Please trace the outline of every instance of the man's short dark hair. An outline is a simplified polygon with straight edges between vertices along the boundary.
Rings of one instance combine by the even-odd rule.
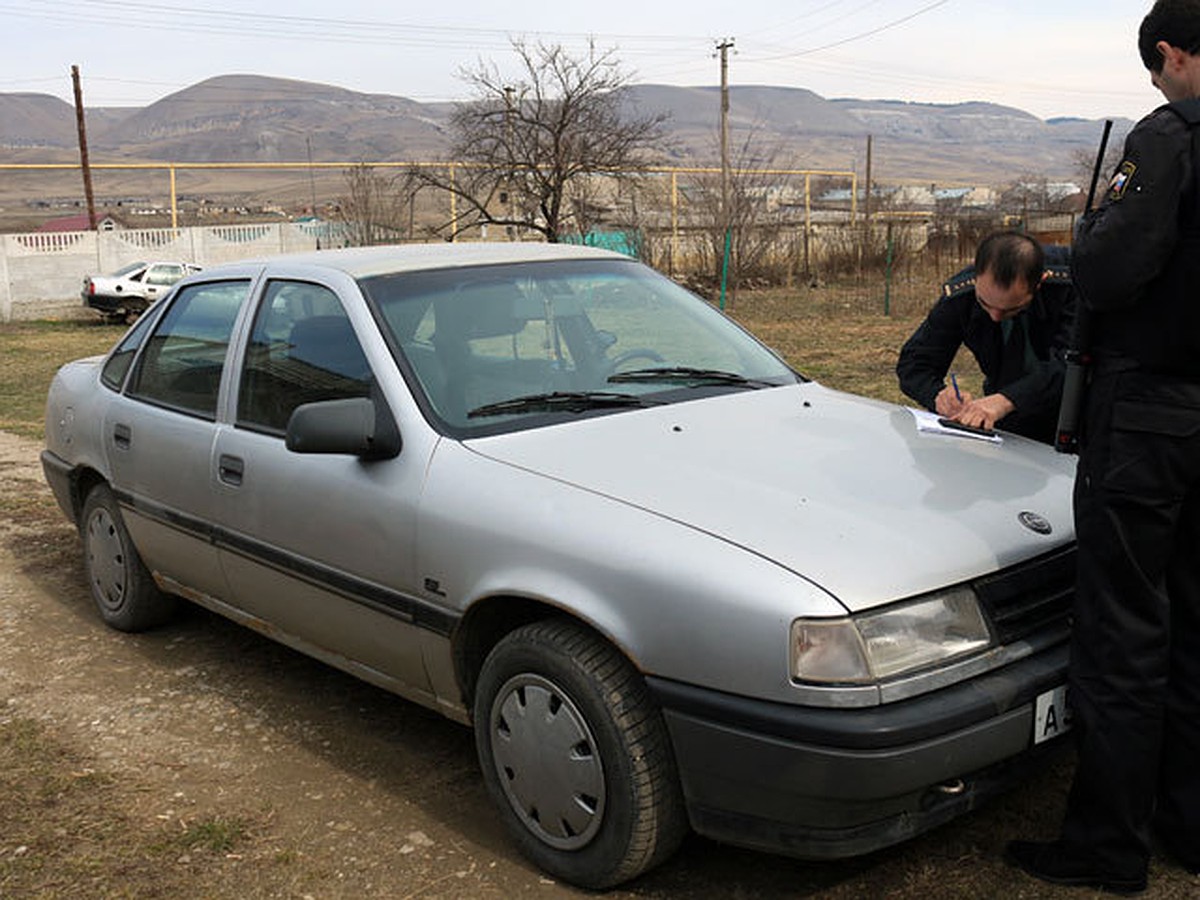
[[[975,258],[975,270],[977,275],[987,273],[1001,288],[1008,289],[1020,278],[1030,290],[1036,290],[1042,279],[1044,270],[1044,253],[1040,243],[1027,235],[1012,230],[990,234],[980,243]]]
[[[1165,60],[1157,48],[1158,41],[1163,41],[1172,46],[1194,54],[1200,51],[1200,0],[1158,0],[1142,21],[1139,31],[1138,46],[1142,60],[1147,69],[1156,74],[1161,72]]]

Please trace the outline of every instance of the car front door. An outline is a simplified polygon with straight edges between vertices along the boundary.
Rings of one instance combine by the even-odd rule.
[[[219,398],[232,331],[241,305],[249,293],[249,280],[234,280],[195,285],[180,293],[155,325],[136,362],[124,395],[109,405],[104,424],[105,444],[115,491],[132,538],[151,570],[178,586],[221,599],[229,594],[213,544],[213,500],[212,457]]]
[[[145,298],[151,302],[163,295],[176,282],[182,279],[184,272],[182,264],[171,264],[162,263],[150,265],[143,278],[143,290]]]
[[[331,288],[311,282],[275,279],[265,284],[241,363],[234,426],[220,429],[214,459],[220,499],[221,559],[239,608],[268,624],[281,639],[398,692],[428,702],[430,690],[421,655],[422,626],[414,575],[415,510],[427,458],[414,447],[392,459],[366,460],[350,455],[299,454],[285,447],[285,432],[291,412],[302,403],[377,395],[374,374],[342,302]]]

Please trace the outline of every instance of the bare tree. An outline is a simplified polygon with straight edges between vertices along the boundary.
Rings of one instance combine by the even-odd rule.
[[[1095,201],[1102,199],[1105,186],[1124,158],[1124,149],[1121,140],[1110,140],[1099,174]],[[1072,154],[1072,169],[1081,188],[1085,193],[1090,185],[1095,165],[1097,150],[1076,149]]]
[[[344,172],[347,194],[339,201],[337,217],[341,221],[347,242],[353,246],[366,246],[394,241],[402,232],[405,190],[398,189],[394,179],[386,177],[369,164],[360,163]]]
[[[777,280],[777,273],[771,273],[782,247],[781,237],[790,224],[790,216],[779,200],[786,186],[772,170],[777,170],[778,149],[763,144],[755,130],[747,135],[731,161],[728,185],[728,212],[723,214],[723,194],[720,174],[700,174],[693,179],[690,192],[693,220],[703,231],[706,237],[700,248],[704,268],[716,282],[720,283],[726,248],[726,222],[729,229],[729,260],[727,281],[732,290],[754,278]]]
[[[1025,223],[1030,214],[1070,212],[1075,201],[1073,193],[1061,191],[1061,186],[1053,183],[1044,175],[1027,174],[1020,179],[1011,183],[1001,191],[999,201],[1000,209],[1011,216],[1018,216]]]
[[[522,72],[515,84],[504,78],[495,64],[480,62],[477,68],[460,73],[478,95],[452,115],[450,156],[457,164],[451,172],[427,167],[414,171],[414,177],[454,194],[464,208],[448,226],[453,234],[484,224],[532,230],[554,243],[571,230],[586,230],[602,182],[630,180],[646,169],[664,145],[663,115],[639,116],[627,106],[621,90],[628,82],[611,50],[600,52],[591,44],[585,58],[573,58],[561,46],[511,41]]]

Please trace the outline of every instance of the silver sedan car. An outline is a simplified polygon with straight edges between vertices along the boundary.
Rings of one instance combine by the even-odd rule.
[[[473,728],[484,781],[518,847],[553,876],[592,889],[634,878],[671,854],[688,828],[722,841],[815,859],[857,855],[905,839],[975,807],[1063,742],[1067,623],[1074,573],[1070,458],[1013,435],[989,440],[923,427],[911,410],[837,392],[806,379],[714,308],[639,262],[598,249],[544,245],[445,245],[334,251],[214,267],[182,281],[104,356],[68,363],[55,377],[48,398],[44,471],[64,512],[79,525],[91,591],[104,622],[129,632],[163,623],[183,597]]]

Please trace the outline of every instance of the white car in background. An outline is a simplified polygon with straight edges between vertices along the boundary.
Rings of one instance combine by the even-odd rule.
[[[201,269],[198,265],[177,261],[139,262],[130,264],[109,275],[86,276],[83,280],[81,295],[84,305],[98,311],[108,319],[120,321],[132,320],[181,279]]]

